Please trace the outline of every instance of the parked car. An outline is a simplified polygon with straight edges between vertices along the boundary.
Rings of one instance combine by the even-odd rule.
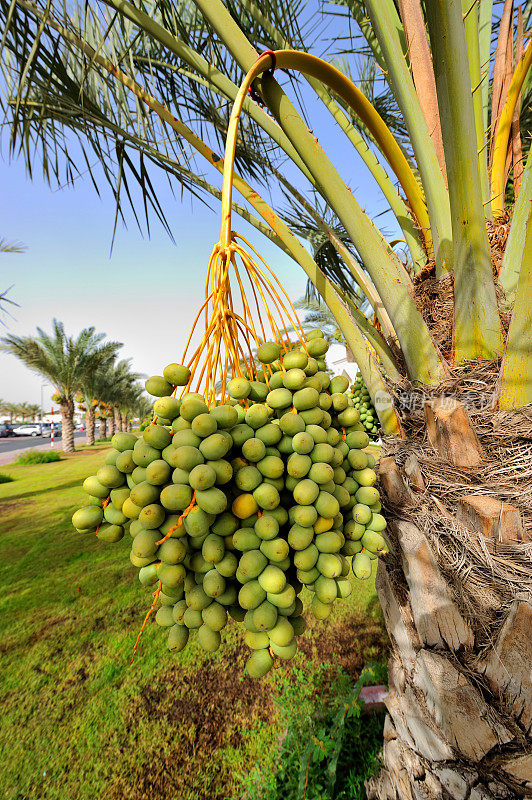
[[[42,424],[42,436],[47,437],[51,437],[51,423],[46,422]],[[57,422],[53,422],[54,430],[54,439],[61,435],[61,424]]]
[[[6,438],[4,437],[14,436],[12,424],[8,423],[0,423],[0,438]]]
[[[25,423],[17,426],[13,428],[13,434],[17,436],[30,436],[34,437],[42,435],[42,425],[39,423]]]

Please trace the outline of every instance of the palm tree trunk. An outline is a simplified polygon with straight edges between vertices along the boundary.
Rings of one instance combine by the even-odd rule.
[[[446,398],[425,402],[425,429],[419,423],[409,439],[394,447],[394,455],[381,458],[379,470],[389,520],[389,552],[378,564],[376,585],[390,639],[388,713],[384,729],[383,766],[379,775],[368,782],[368,800],[486,800],[532,797],[532,636],[532,580],[530,507],[516,469],[527,470],[515,461],[515,448],[531,450],[526,432],[519,435],[527,418],[522,410],[515,413],[513,427],[506,414],[468,410],[458,399]]]
[[[114,416],[112,415],[107,418],[107,437],[110,437],[114,435],[115,429],[115,423]]]
[[[115,430],[119,432],[122,432],[123,428],[122,423],[122,417],[120,409],[116,406],[114,409],[114,418]]]
[[[106,419],[102,416],[99,421],[99,438],[102,439],[106,438]]]
[[[86,443],[90,446],[94,445],[95,441],[95,417],[94,410],[89,403],[85,416],[86,426]]]
[[[62,448],[64,453],[71,453],[75,452],[74,435],[74,422],[73,418],[74,410],[74,402],[69,398],[65,398],[60,404],[60,410],[62,422]]]

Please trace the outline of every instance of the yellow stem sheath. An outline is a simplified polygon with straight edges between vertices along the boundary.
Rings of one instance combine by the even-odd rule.
[[[504,209],[504,188],[505,164],[509,138],[514,111],[526,76],[532,64],[532,41],[528,46],[522,58],[516,68],[511,81],[505,105],[500,116],[494,146],[491,176],[491,200],[494,217],[501,215]]]

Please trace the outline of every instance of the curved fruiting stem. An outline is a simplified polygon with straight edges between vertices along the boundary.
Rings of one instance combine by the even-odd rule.
[[[190,504],[187,507],[182,513],[178,519],[177,523],[169,529],[168,533],[161,539],[155,543],[159,546],[164,543],[167,539],[171,538],[175,530],[176,530],[183,524],[184,520],[196,505],[195,501],[196,495],[196,490],[194,490]]]
[[[413,285],[407,271],[359,204],[282,89],[274,78],[263,74],[260,88],[272,114],[294,144],[311,174],[319,192],[344,226],[360,256],[379,294],[397,333],[411,379],[430,384],[437,384],[447,375],[447,368],[413,299]],[[221,0],[193,0],[205,18],[219,36],[237,63],[246,73],[257,59],[258,53],[238,26]],[[294,252],[299,263],[307,264],[308,253],[261,198],[240,179],[243,192],[255,208]],[[310,258],[310,275],[315,273],[315,262]]]
[[[256,364],[253,351],[264,340],[272,338],[280,344],[283,352],[289,351],[294,346],[290,339],[289,330],[295,330],[301,344],[305,347],[305,341],[300,322],[292,303],[276,276],[263,259],[244,238],[230,232],[230,244],[217,243],[213,249],[208,267],[204,302],[195,319],[184,351],[182,360],[190,370],[190,378],[183,392],[189,391],[194,382],[196,391],[201,391],[208,403],[215,402],[217,393],[217,378],[220,377],[220,391],[222,401],[226,399],[226,389],[230,376],[243,376],[243,366],[251,376],[258,378],[260,369]],[[204,317],[204,331],[198,346],[187,363],[187,352],[192,338],[202,317]],[[243,309],[236,313],[230,279],[233,275],[239,290],[239,304]],[[257,262],[236,240],[241,239],[256,256]],[[244,276],[249,280],[251,292],[244,285]],[[263,313],[267,320],[266,326],[263,320]],[[242,267],[237,260],[237,256],[242,261]],[[248,303],[250,296],[255,300]]]
[[[411,214],[396,186],[379,160],[373,149],[357,129],[347,113],[334,98],[322,82],[306,74],[306,80],[327,108],[368,168],[386,199],[403,232],[412,257],[414,271],[421,269],[427,263],[427,255],[424,249],[419,232],[416,228]],[[253,0],[241,0],[241,7],[248,11],[268,35],[278,49],[290,49],[292,45],[276,28]]]
[[[280,69],[295,69],[324,83],[343,99],[358,116],[371,133],[397,177],[430,248],[431,244],[430,224],[424,200],[418,183],[400,147],[380,116],[371,103],[355,85],[335,67],[313,55],[293,50],[275,50],[272,55],[266,53],[259,57],[247,74],[241,86],[234,104],[228,127],[225,158],[227,177],[224,173],[224,188],[227,184],[227,199],[222,198],[222,232],[221,241],[228,243],[228,230],[230,230],[230,215],[228,222],[226,216],[230,209],[232,183],[231,179],[232,169],[230,164],[234,159],[239,119],[243,103],[254,80],[266,71],[277,65]]]
[[[526,76],[532,64],[532,41],[528,46],[521,60],[515,70],[510,85],[506,101],[499,120],[494,146],[491,176],[492,209],[495,217],[503,213],[504,207],[504,193],[505,163],[512,120],[518,98],[520,94]]]
[[[141,637],[143,633],[147,623],[156,606],[162,587],[162,583],[159,579],[158,583],[157,588],[153,595],[154,599],[145,617],[139,633],[136,640],[133,650],[133,652],[130,664],[133,663]]]

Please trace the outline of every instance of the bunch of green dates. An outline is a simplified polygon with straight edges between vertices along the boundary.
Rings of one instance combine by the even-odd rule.
[[[373,439],[378,436],[380,427],[377,413],[374,407],[368,390],[361,375],[359,374],[347,394],[353,401],[353,405],[360,413],[360,421],[363,428],[370,436]]]
[[[190,374],[183,365],[172,364],[146,382],[146,390],[158,398],[154,404],[156,419],[140,434],[116,433],[104,465],[83,483],[89,503],[74,514],[73,523],[78,531],[94,535],[106,542],[117,542],[127,533],[131,538],[131,562],[139,571],[139,582],[152,590],[161,583],[156,622],[166,630],[169,650],[181,651],[195,631],[204,650],[216,651],[229,617],[242,624],[245,641],[252,651],[245,667],[251,677],[266,675],[276,658],[291,659],[297,651],[297,637],[305,632],[303,588],[310,590],[310,611],[321,621],[329,616],[334,602],[352,594],[350,571],[360,580],[369,577],[378,554],[386,552],[385,523],[375,482],[374,458],[364,450],[370,441],[360,422],[360,414],[346,394],[348,379],[328,376],[323,358],[329,346],[320,331],[311,331],[305,344],[283,352],[277,343],[265,342],[256,353],[263,366],[258,381],[256,375],[235,377],[228,385],[230,400],[208,407],[201,395],[191,392],[175,399],[175,386],[186,386]]]

